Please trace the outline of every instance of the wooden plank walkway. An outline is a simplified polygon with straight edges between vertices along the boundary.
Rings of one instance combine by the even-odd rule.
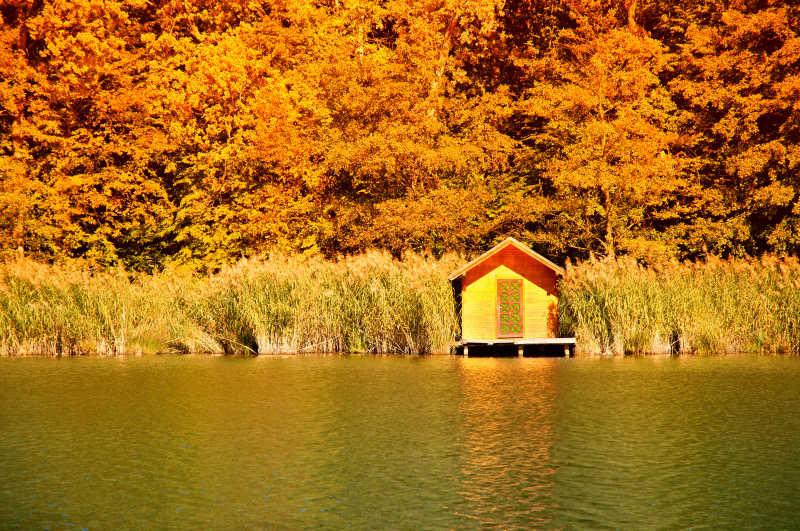
[[[483,340],[461,340],[458,344],[463,347],[463,353],[464,357],[469,357],[469,345],[481,345],[485,346],[500,345],[518,345],[518,357],[523,357],[525,345],[564,345],[564,357],[570,357],[570,346],[574,346],[576,343],[575,337],[570,338],[543,338],[521,339],[505,339]]]

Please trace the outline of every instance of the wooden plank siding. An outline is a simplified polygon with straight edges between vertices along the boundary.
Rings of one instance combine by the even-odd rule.
[[[513,246],[509,246],[471,269],[465,272],[462,287],[462,341],[497,339],[497,279],[522,279],[523,283],[524,306],[523,315],[524,326],[523,338],[557,337],[557,275],[553,270],[531,258]]]

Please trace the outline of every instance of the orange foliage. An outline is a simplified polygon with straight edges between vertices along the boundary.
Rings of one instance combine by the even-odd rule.
[[[7,253],[21,247],[41,260],[76,256],[149,271],[175,262],[213,268],[245,256],[273,250],[333,255],[378,246],[399,255],[406,250],[475,252],[511,234],[554,257],[625,253],[652,260],[705,254],[798,253],[800,237],[800,8],[788,5],[638,0],[500,0],[272,2],[187,0],[77,0],[73,2],[0,0],[0,248]]]

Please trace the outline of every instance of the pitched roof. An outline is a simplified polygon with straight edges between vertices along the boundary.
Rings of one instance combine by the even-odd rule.
[[[453,272],[447,278],[452,281],[463,275],[468,271],[509,246],[512,246],[549,268],[560,275],[564,274],[565,270],[551,261],[528,247],[512,237],[509,237],[485,253]]]

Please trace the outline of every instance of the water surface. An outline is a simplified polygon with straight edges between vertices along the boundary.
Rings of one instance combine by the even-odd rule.
[[[270,528],[585,528],[793,528],[800,525],[800,359],[767,357],[604,359],[516,359],[304,356],[247,358],[161,357],[121,359],[0,359],[0,527],[9,529]]]

